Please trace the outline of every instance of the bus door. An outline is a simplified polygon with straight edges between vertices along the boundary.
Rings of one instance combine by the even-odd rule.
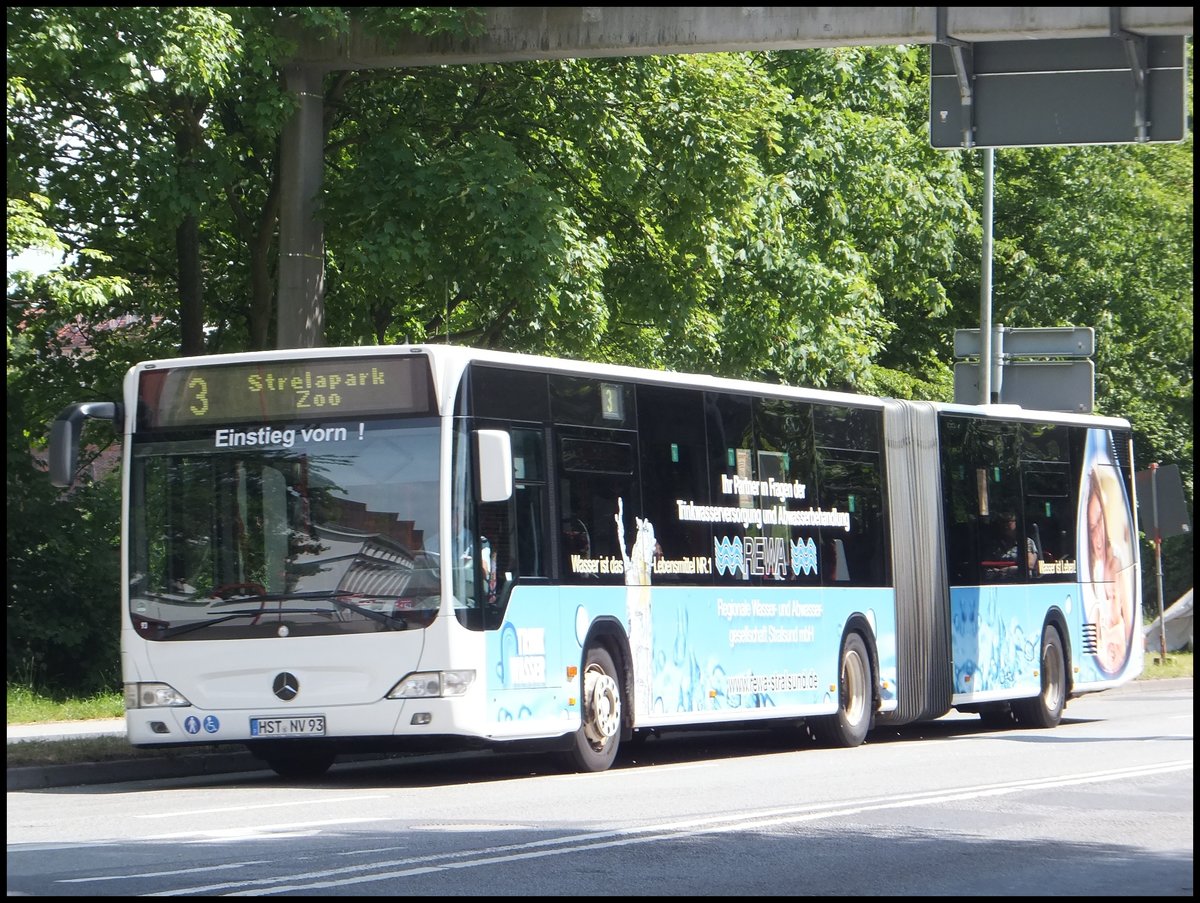
[[[635,431],[558,426],[555,437],[557,502],[561,535],[559,568],[562,575],[563,658],[579,662],[591,623],[600,617],[609,617],[624,625],[632,659],[633,713],[649,713],[652,680],[651,575],[657,550],[652,522],[644,514],[638,480],[638,443]]]
[[[545,586],[549,583],[551,560],[548,524],[548,495],[545,430],[539,426],[514,426],[477,421],[475,427],[481,429],[505,428],[510,437],[513,463],[513,494],[509,499],[495,502],[479,502],[469,506],[464,521],[471,535],[461,545],[478,550],[472,595],[483,615],[483,627],[498,628],[503,621],[506,608],[517,587]]]
[[[637,442],[635,432],[574,427],[558,427],[555,440],[560,538],[559,566],[564,583],[583,583],[587,585],[624,584],[639,526],[641,501],[636,478]],[[628,579],[637,579],[632,570]]]

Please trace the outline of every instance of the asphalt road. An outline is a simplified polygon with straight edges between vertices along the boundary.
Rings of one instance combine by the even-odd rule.
[[[1147,680],[1073,701],[1060,727],[1046,731],[986,727],[977,717],[954,713],[930,723],[877,731],[859,750],[830,750],[759,730],[665,734],[624,750],[608,773],[565,774],[549,756],[467,753],[337,765],[320,782],[285,781],[268,772],[172,778],[8,794],[8,894],[42,896],[268,894],[339,896],[686,896],[1176,896],[1192,895],[1192,687]]]

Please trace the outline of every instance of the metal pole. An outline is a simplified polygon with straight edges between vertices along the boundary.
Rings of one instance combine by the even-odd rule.
[[[1165,616],[1161,550],[1162,540],[1158,514],[1157,479],[1158,464],[1153,462],[1150,466],[1151,477],[1152,510],[1156,565],[1157,591],[1160,615],[1160,648],[1161,662],[1165,665],[1167,650],[1165,627]]]
[[[994,148],[984,148],[983,238],[981,261],[980,331],[980,348],[979,374],[980,405],[992,402],[992,371],[993,361],[991,291],[992,273],[993,191]]]

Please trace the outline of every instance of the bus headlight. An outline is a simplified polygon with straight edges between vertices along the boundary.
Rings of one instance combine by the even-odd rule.
[[[190,701],[168,684],[152,682],[124,684],[124,700],[126,709],[169,707],[183,707],[191,705]]]
[[[465,694],[475,677],[475,670],[454,670],[456,671],[416,672],[407,675],[397,683],[387,695],[388,698],[425,698],[461,696]]]

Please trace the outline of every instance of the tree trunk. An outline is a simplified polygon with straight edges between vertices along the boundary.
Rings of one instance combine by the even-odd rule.
[[[180,350],[183,355],[201,355],[206,352],[203,327],[203,291],[201,269],[199,229],[198,220],[195,214],[188,214],[176,230],[177,274],[181,333]]]
[[[186,215],[176,230],[177,282],[179,297],[180,337],[180,349],[183,356],[205,354],[203,292],[198,214],[191,212]],[[184,118],[175,135],[175,146],[181,179],[181,189],[187,188],[187,174],[194,167],[193,154],[197,141],[195,130],[196,116],[181,99],[179,106]]]
[[[264,350],[272,347],[271,330],[275,306],[275,286],[270,264],[270,254],[275,231],[277,202],[271,197],[250,244],[250,261],[251,295],[248,314],[249,342],[252,350]]]

